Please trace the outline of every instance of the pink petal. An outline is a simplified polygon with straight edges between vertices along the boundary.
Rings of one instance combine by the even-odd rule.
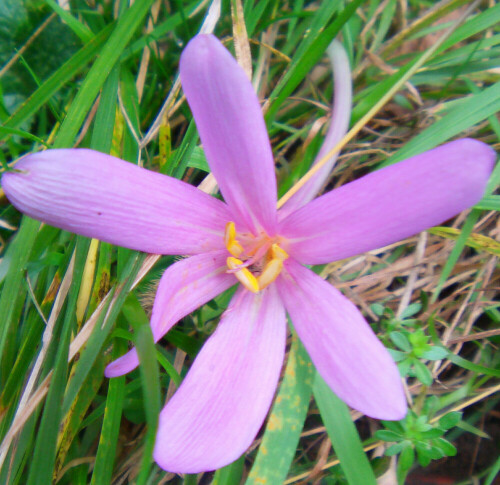
[[[342,259],[390,244],[445,221],[478,202],[483,194],[496,157],[495,152],[482,142],[463,138],[370,174],[320,197],[293,213],[282,222],[279,233],[290,241],[286,249],[293,257],[304,264],[320,264]]]
[[[151,325],[155,343],[162,338],[179,320],[238,282],[233,274],[227,273],[226,259],[228,251],[222,250],[193,256],[173,264],[165,272],[160,280],[152,312]],[[109,364],[105,371],[106,377],[115,377],[128,373],[140,365],[135,347],[126,354]]]
[[[213,35],[198,35],[189,42],[181,55],[180,70],[182,85],[197,126],[210,167],[219,185],[222,195],[235,214],[235,218],[256,234],[263,229],[270,235],[274,234],[276,222],[276,212],[277,196],[273,157],[259,102],[251,84],[243,70],[231,55]]]
[[[229,218],[229,212],[224,204],[193,187],[180,181],[145,169],[102,153],[85,149],[46,150],[20,159],[15,168],[24,173],[8,172],[3,175],[2,184],[7,196],[15,207],[31,217],[72,232],[133,249],[158,254],[193,254],[223,247],[223,236],[225,225]]]
[[[286,334],[286,323],[284,310],[273,284],[272,285],[258,294],[253,294],[240,287],[215,332],[204,345],[179,389],[161,412],[154,455],[156,462],[167,471],[182,473],[195,473],[212,470],[225,466],[238,458],[251,444],[263,422],[273,399],[284,357]]]
[[[349,405],[369,416],[380,419],[395,420],[402,419],[406,413],[406,402],[400,376],[396,365],[385,348],[372,331],[357,308],[335,288],[308,269],[290,259],[285,263],[286,269],[278,279],[278,290],[297,333],[308,352],[319,373],[336,394]]]
[[[317,163],[334,148],[347,132],[351,115],[352,95],[352,88],[351,73],[347,54],[341,43],[335,40],[327,49],[334,74],[334,92],[331,123],[322,146],[314,162],[313,167]],[[331,156],[326,164],[295,194],[291,197],[279,211],[280,220],[312,200],[319,192],[327,180],[338,156],[338,152]]]

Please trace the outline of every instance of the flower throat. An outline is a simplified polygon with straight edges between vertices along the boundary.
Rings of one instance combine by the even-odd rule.
[[[225,245],[228,251],[233,256],[229,256],[226,261],[228,272],[234,273],[237,279],[251,292],[256,293],[265,288],[277,278],[283,267],[283,262],[289,257],[286,251],[282,249],[275,238],[271,238],[265,234],[256,237],[249,234],[236,234],[236,227],[234,222],[227,222],[225,230]]]

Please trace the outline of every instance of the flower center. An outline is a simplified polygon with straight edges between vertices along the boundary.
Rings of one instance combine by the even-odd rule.
[[[277,278],[283,267],[283,261],[289,257],[286,251],[280,247],[279,242],[277,238],[270,238],[267,234],[263,233],[257,237],[251,234],[237,234],[236,227],[234,222],[227,222],[225,230],[225,244],[228,251],[232,256],[228,257],[226,261],[228,272],[234,273],[237,279],[250,291],[256,293],[265,288]]]

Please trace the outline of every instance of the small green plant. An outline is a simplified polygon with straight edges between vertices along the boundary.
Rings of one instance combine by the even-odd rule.
[[[415,461],[415,457],[422,467],[428,466],[432,460],[436,460],[448,456],[456,455],[456,448],[444,436],[447,431],[455,426],[461,421],[462,413],[458,412],[451,412],[443,416],[438,420],[432,419],[437,399],[431,397],[425,403],[420,415],[411,409],[405,419],[398,422],[386,421],[382,422],[386,429],[380,430],[375,433],[375,437],[386,442],[394,442],[387,449],[385,455],[390,456],[399,455],[397,469],[398,484],[404,483],[405,478]]]

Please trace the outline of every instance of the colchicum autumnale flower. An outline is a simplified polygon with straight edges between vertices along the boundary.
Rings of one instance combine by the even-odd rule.
[[[304,266],[327,263],[390,244],[451,218],[480,200],[495,159],[495,153],[483,143],[468,139],[455,141],[371,174],[312,200],[324,183],[334,158],[278,212],[274,161],[259,102],[246,75],[223,45],[212,35],[197,35],[182,53],[180,68],[183,89],[191,107],[211,170],[217,179],[224,203],[183,182],[94,151],[83,149],[49,150],[24,157],[15,166],[20,171],[3,174],[3,189],[14,206],[29,216],[73,232],[148,253],[190,255],[168,267],[159,284],[150,324],[156,342],[180,319],[235,284],[241,282],[213,335],[206,342],[178,390],[161,412],[154,456],[160,467],[173,472],[193,473],[217,469],[238,458],[253,441],[272,403],[284,357],[288,315],[319,373],[338,396],[355,409],[377,419],[396,420],[405,417],[406,404],[398,369],[357,308],[335,288]],[[330,150],[347,129],[350,101],[349,69],[343,51],[334,45],[330,51],[336,78],[334,117],[318,159]],[[108,366],[105,374],[111,378],[133,370],[139,363],[135,348]]]

